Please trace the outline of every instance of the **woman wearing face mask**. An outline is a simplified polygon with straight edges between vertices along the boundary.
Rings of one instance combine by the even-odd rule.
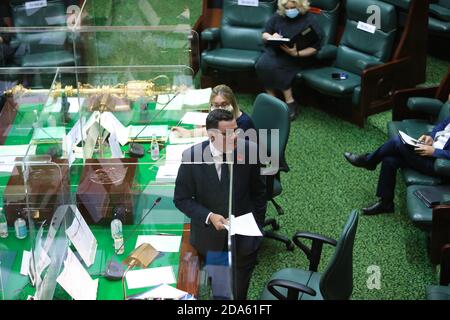
[[[217,109],[224,109],[232,112],[236,120],[238,127],[244,131],[251,128],[254,129],[255,127],[251,118],[245,112],[241,111],[237,104],[235,96],[232,90],[228,86],[224,85],[218,85],[212,89],[210,97],[210,111]],[[181,137],[203,136],[207,136],[206,127],[199,128],[190,130],[179,127],[173,127],[171,130],[177,132]]]
[[[300,32],[310,26],[318,36],[319,40],[311,46],[301,50],[298,50],[295,44],[292,48],[286,45],[274,46],[266,44],[264,52],[256,64],[256,70],[258,77],[268,93],[275,96],[277,91],[281,91],[289,108],[289,114],[291,121],[297,117],[299,110],[299,106],[292,96],[292,82],[297,73],[306,66],[312,64],[313,55],[315,55],[320,46],[320,41],[322,38],[322,32],[315,19],[314,15],[308,12],[310,3],[306,0],[278,0],[278,11],[269,19],[262,36],[265,43],[269,37],[282,38],[292,38]]]

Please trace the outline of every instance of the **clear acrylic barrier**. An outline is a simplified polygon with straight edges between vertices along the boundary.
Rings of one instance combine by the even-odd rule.
[[[192,294],[196,298],[222,298],[230,293],[231,277],[224,281],[224,274],[230,274],[227,232],[223,231],[225,241],[219,253],[202,253],[203,261],[189,242],[193,223],[200,224],[188,218],[174,204],[175,180],[183,149],[206,138],[185,139],[171,135],[171,127],[178,126],[193,130],[197,125],[180,121],[189,112],[200,112],[209,108],[209,93],[196,96],[195,102],[188,101],[193,94],[185,80],[192,76],[190,68],[178,66],[160,67],[59,68],[53,75],[53,84],[47,88],[14,87],[9,93],[9,108],[15,107],[16,115],[3,119],[3,110],[0,119],[9,122],[10,129],[5,135],[5,145],[25,144],[26,166],[41,183],[43,187],[38,193],[33,192],[36,180],[26,179],[25,198],[34,199],[22,203],[28,215],[29,237],[29,249],[33,248],[34,270],[41,274],[41,280],[34,288],[24,276],[27,294],[9,295],[10,289],[6,289],[8,299],[24,299],[29,294],[41,299],[72,299],[63,287],[66,264],[77,260],[90,277],[85,280],[93,287],[98,278],[96,299],[124,299],[121,280],[113,281],[106,279],[105,272],[113,266],[121,265],[133,251],[140,236],[156,236],[157,241],[173,235],[179,242],[176,252],[162,252],[152,260],[150,268],[161,267],[176,279],[169,285]],[[85,262],[83,251],[71,237],[76,237],[74,222],[86,221],[98,245],[90,264]],[[127,298],[146,298],[155,283],[145,283],[136,288],[132,272],[141,268],[130,268],[131,280],[125,282]],[[110,225],[115,215],[121,218],[123,226],[124,253],[116,255]],[[231,187],[227,184],[223,196],[214,203],[219,205],[225,218],[229,212],[229,191]],[[198,270],[204,263],[211,265],[204,270],[212,280],[211,291],[199,283],[202,277]],[[32,119],[19,117],[17,113],[28,109],[27,101],[34,101],[36,112],[31,111]],[[132,142],[144,148],[144,157],[130,157],[130,146]],[[26,135],[14,136],[12,141],[9,134],[21,127],[24,120],[30,132]],[[118,140],[122,127],[135,130],[121,144]],[[216,168],[214,163],[193,163],[188,166],[206,166],[208,170]],[[84,127],[93,114],[100,116],[89,128]],[[21,257],[16,257],[13,270],[20,270]],[[175,95],[184,96],[177,104],[170,105]],[[11,249],[18,245],[10,231]],[[158,146],[159,154],[152,154],[152,143]],[[7,173],[3,182],[4,187],[12,178]],[[209,192],[210,187],[205,183],[203,192]],[[157,198],[162,198],[155,207],[150,211]],[[55,228],[54,219],[60,221]],[[220,279],[219,290],[215,282]],[[36,205],[39,201],[38,216]]]

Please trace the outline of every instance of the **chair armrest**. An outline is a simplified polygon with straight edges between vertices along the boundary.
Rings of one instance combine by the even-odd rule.
[[[399,90],[394,93],[393,101],[392,120],[395,121],[400,121],[406,119],[422,119],[427,118],[428,114],[424,115],[423,113],[411,111],[407,106],[407,102],[409,98],[414,97],[423,97],[434,98],[437,93],[438,87],[428,87],[426,88],[412,88]]]
[[[329,244],[333,246],[337,246],[337,241],[331,238],[318,234],[306,232],[297,232],[293,237],[293,241],[295,245],[301,249],[305,254],[310,262],[309,270],[317,272],[321,257],[322,249],[324,243]],[[299,240],[300,238],[312,240],[311,247],[310,248],[304,244]]]
[[[392,96],[396,90],[413,87],[414,85],[412,77],[404,76],[409,74],[410,70],[414,65],[409,57],[403,58],[379,65],[368,68],[362,71],[361,80],[360,108],[359,112],[362,118],[364,118],[377,111],[380,105],[386,104],[392,102]]]
[[[201,40],[206,41],[215,41],[219,39],[220,35],[220,29],[218,28],[207,28],[201,32]]]
[[[303,292],[312,296],[316,296],[316,291],[309,287],[299,283],[293,281],[280,279],[275,279],[270,281],[267,285],[269,292],[274,295],[277,299],[282,300],[298,300],[298,296],[299,292]],[[278,291],[275,287],[281,287],[285,288],[289,291],[286,297]]]
[[[384,63],[379,61],[374,61],[358,60],[356,63],[357,67],[362,70],[363,70],[376,66],[382,65]]]
[[[426,113],[432,115],[433,117],[437,117],[443,105],[442,101],[435,99],[423,97],[411,97],[413,98],[409,98],[407,102],[407,106],[411,111],[420,112]]]
[[[324,46],[316,53],[316,58],[320,60],[336,59],[337,50],[337,47],[334,45],[330,45],[328,44]]]
[[[441,158],[439,158],[435,160],[434,165],[434,169],[437,174],[442,175],[448,177],[450,177],[450,160]]]

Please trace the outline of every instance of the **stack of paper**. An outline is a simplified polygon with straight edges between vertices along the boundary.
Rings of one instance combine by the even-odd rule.
[[[166,164],[169,163],[180,163],[182,160],[182,156],[183,152],[192,146],[194,145],[190,143],[191,144],[186,144],[168,145],[166,148]]]
[[[130,289],[140,288],[154,286],[162,284],[169,284],[176,283],[175,275],[171,266],[166,267],[148,268],[149,269],[136,270],[128,272],[126,276],[127,286]]]
[[[22,157],[26,155],[35,155],[36,151],[36,145],[13,145],[9,146],[0,146],[0,172],[7,172],[9,173],[13,171],[15,165],[15,161],[16,157]]]
[[[146,126],[142,125],[136,126],[132,125],[128,126],[129,134],[129,141],[135,141],[150,140],[154,134],[158,139],[166,141],[168,137],[168,131],[169,133],[168,125],[152,125]]]
[[[177,94],[167,94],[159,95],[157,99],[157,104],[156,109],[159,110],[163,109],[168,110],[195,109],[203,109],[209,106],[210,97],[212,90],[210,87],[205,89],[190,89],[185,92]]]
[[[63,270],[56,280],[73,299],[78,300],[96,300],[98,285],[98,279],[93,280],[77,258],[72,251],[68,247],[68,252],[66,260],[64,262],[64,268]]]
[[[206,124],[206,119],[208,115],[208,113],[198,112],[187,112],[183,117],[181,120],[181,123],[188,124],[196,125],[201,126],[205,126]]]
[[[163,165],[158,168],[158,171],[156,177],[156,182],[172,183],[175,182],[178,172],[181,163],[172,163],[174,164],[169,164]]]

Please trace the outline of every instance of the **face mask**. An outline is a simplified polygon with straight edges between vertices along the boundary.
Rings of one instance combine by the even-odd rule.
[[[298,16],[299,12],[300,11],[296,8],[292,9],[286,9],[286,16],[292,19]]]
[[[222,106],[218,107],[213,105],[211,107],[211,111],[217,109],[221,109],[226,110],[232,113],[234,112],[233,106],[231,105]]]

